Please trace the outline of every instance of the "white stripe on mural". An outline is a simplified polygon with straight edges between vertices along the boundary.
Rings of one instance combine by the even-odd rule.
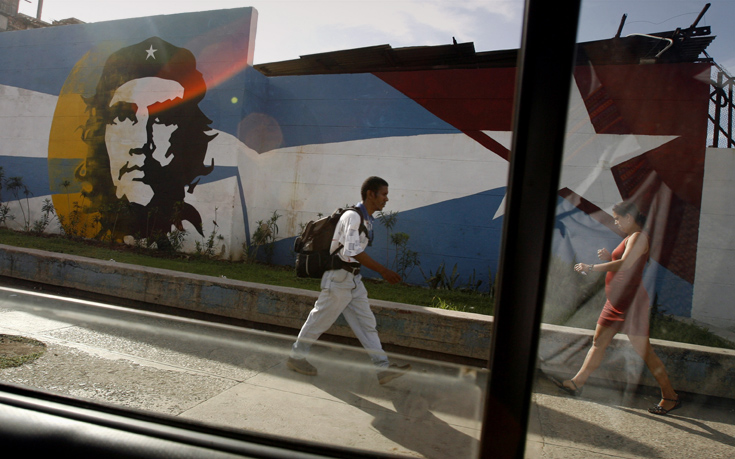
[[[252,229],[255,221],[268,219],[275,209],[286,216],[280,235],[287,237],[298,233],[300,224],[314,218],[319,213],[326,214],[338,207],[358,202],[360,198],[360,186],[366,177],[378,174],[390,183],[389,203],[384,211],[405,211],[502,187],[507,183],[508,163],[463,134],[445,134],[371,139],[328,144],[310,145],[274,150],[260,155],[241,144],[239,150],[239,169],[246,197],[249,220]]]
[[[0,139],[2,139],[2,155],[26,157],[48,157],[49,133],[58,97],[42,93],[6,85],[0,85]]]

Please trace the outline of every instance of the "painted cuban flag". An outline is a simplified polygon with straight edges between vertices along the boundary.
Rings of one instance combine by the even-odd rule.
[[[511,144],[516,68],[459,69],[331,75],[266,77],[252,68],[257,12],[251,8],[235,9],[59,27],[0,35],[0,110],[1,162],[6,176],[21,176],[31,192],[30,209],[38,216],[44,199],[51,199],[71,232],[83,227],[85,236],[101,238],[159,237],[169,229],[186,230],[184,249],[193,250],[217,233],[217,253],[237,260],[258,223],[279,214],[277,262],[289,263],[291,241],[304,222],[359,200],[359,186],[368,175],[380,175],[390,183],[390,201],[385,211],[399,211],[397,230],[410,234],[409,247],[419,253],[426,273],[444,263],[449,269],[456,264],[461,275],[492,279],[498,266]],[[620,240],[610,215],[612,204],[633,197],[653,216],[652,257],[658,271],[652,289],[691,299],[704,173],[709,66],[702,64],[604,65],[583,59],[575,69],[559,198],[555,254],[568,260],[584,258],[592,248]],[[389,265],[394,258],[385,229],[377,225],[373,255]],[[134,74],[128,69],[155,65],[153,73]],[[181,135],[196,130],[205,135],[197,141]],[[423,275],[415,271],[409,280],[421,284]],[[199,155],[193,164],[173,159]],[[13,212],[19,215],[21,202],[12,201]],[[109,152],[121,151],[117,164]],[[685,298],[679,312],[688,314]]]

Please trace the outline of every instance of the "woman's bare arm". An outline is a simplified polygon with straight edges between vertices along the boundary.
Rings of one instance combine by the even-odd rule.
[[[630,236],[626,244],[625,251],[620,259],[603,263],[593,265],[580,263],[575,266],[575,270],[578,272],[594,271],[599,272],[614,271],[612,272],[622,271],[632,266],[638,259],[646,254],[649,249],[649,245],[647,236],[641,232],[636,232]]]

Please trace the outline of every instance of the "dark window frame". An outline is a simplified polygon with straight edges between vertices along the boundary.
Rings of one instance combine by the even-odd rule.
[[[546,282],[562,161],[581,0],[550,2],[542,0],[527,0],[526,5],[516,93],[509,179],[499,272],[498,293],[489,366],[491,373],[486,394],[480,457],[507,458],[523,458],[528,424]],[[549,18],[564,18],[559,23]]]

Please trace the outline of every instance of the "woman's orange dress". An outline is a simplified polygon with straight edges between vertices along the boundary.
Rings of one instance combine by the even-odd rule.
[[[624,334],[638,336],[649,336],[649,313],[650,299],[643,285],[643,272],[648,260],[648,252],[637,260],[633,266],[623,271],[607,272],[605,280],[605,290],[607,299],[597,323],[602,326],[611,327]],[[612,260],[619,260],[622,256],[630,236],[627,236],[612,253]],[[639,237],[649,238],[645,233],[641,233]]]

